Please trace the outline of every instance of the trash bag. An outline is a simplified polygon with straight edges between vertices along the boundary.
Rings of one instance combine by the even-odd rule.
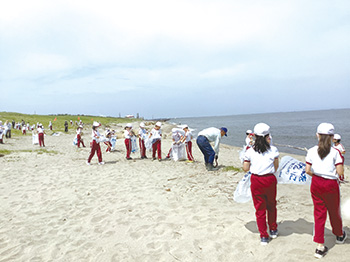
[[[132,136],[131,139],[131,149],[132,147],[131,152],[134,153],[138,151],[137,141],[137,138],[134,136]]]
[[[291,184],[310,185],[311,183],[311,176],[310,176],[305,172],[305,168],[306,164],[290,156],[284,156],[281,160],[279,166],[279,167],[275,175],[279,184]]]
[[[77,142],[78,140],[76,136],[73,141],[73,145],[77,145]]]
[[[238,184],[235,191],[234,190],[233,200],[239,203],[245,203],[251,200],[252,200],[250,185],[251,185],[251,172],[247,172]]]
[[[39,144],[38,135],[39,134],[33,134],[32,137],[32,141],[33,145]]]
[[[185,146],[183,143],[179,143],[179,144],[174,143],[172,146],[170,156],[174,161],[184,160],[186,159],[186,155]]]

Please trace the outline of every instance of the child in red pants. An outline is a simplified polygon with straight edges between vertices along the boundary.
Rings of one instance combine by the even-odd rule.
[[[102,154],[99,142],[100,137],[100,133],[98,131],[98,127],[102,125],[97,122],[94,122],[93,124],[92,131],[92,135],[91,150],[90,154],[86,163],[88,164],[86,165],[90,165],[91,160],[95,153],[97,153],[99,164],[103,166],[104,162],[102,162]]]
[[[156,153],[158,153],[158,160],[161,161],[161,140],[162,136],[161,127],[161,122],[157,122],[155,126],[151,131],[149,137],[149,139],[152,138],[152,151],[153,149],[152,156],[153,160],[156,160]]]

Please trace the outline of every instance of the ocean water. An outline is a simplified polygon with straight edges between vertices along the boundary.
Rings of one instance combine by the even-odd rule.
[[[245,133],[247,129],[253,130],[255,124],[262,122],[269,124],[274,145],[282,152],[300,155],[306,155],[306,151],[288,147],[289,146],[300,148],[310,148],[317,144],[316,131],[318,125],[323,122],[332,123],[335,127],[335,132],[341,135],[342,139],[341,142],[348,151],[345,155],[345,164],[350,165],[350,138],[350,109],[338,109],[334,110],[307,111],[299,112],[270,113],[264,114],[236,115],[224,116],[202,117],[175,118],[168,121],[177,124],[188,124],[190,128],[195,129],[194,133],[195,137],[199,131],[208,127],[217,127],[219,128],[223,126],[228,128],[228,136],[222,139],[222,143],[234,146],[241,147],[245,144]]]

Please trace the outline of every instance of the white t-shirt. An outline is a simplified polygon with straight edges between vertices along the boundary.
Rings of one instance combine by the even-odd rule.
[[[188,142],[192,140],[193,136],[190,130],[188,130],[185,134],[186,139],[185,142]]]
[[[318,153],[318,146],[314,146],[313,148],[309,149],[306,158],[306,163],[310,165],[311,165],[311,170],[314,174],[327,179],[331,179],[335,180],[339,178],[336,172],[336,165],[343,164],[344,160],[339,151],[331,147],[330,153],[322,160],[319,156]]]
[[[161,133],[162,135],[161,129],[157,130],[153,128],[153,130],[152,128],[150,135],[151,133],[151,138],[154,139],[161,139]]]
[[[333,146],[336,150],[337,148],[343,156],[344,155],[343,152],[345,152],[345,149],[343,145],[339,143],[336,147],[335,145]]]
[[[272,174],[276,171],[274,167],[274,160],[279,157],[279,153],[277,148],[273,146],[270,146],[270,149],[262,154],[257,152],[252,148],[249,148],[246,152],[244,157],[244,161],[246,162],[250,162],[250,171],[252,174],[261,175]]]
[[[132,135],[130,134],[131,130],[127,131],[129,130],[124,130],[124,135],[125,139],[131,139]]]
[[[91,137],[92,135],[92,140],[95,140],[98,144],[99,142],[100,132],[99,134],[98,130],[92,130],[92,134]]]
[[[139,133],[138,133],[142,140],[145,140],[147,137],[147,130],[144,128],[140,128],[139,131]]]
[[[37,127],[37,132],[40,133],[44,133],[44,129],[40,127],[38,129]]]

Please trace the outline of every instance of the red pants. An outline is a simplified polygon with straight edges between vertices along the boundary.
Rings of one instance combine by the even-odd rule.
[[[52,126],[50,126],[50,130],[52,131]]]
[[[131,150],[132,150],[131,139],[125,139],[126,153],[126,158],[130,158]]]
[[[111,148],[112,146],[111,142],[108,141],[103,143],[106,145],[107,145],[106,153],[107,152],[111,152]]]
[[[312,198],[314,205],[314,242],[322,244],[324,241],[324,236],[325,224],[327,217],[327,210],[329,215],[329,216],[333,234],[340,237],[343,233],[342,226],[342,221],[340,207],[340,194],[339,185],[337,180],[326,179],[315,175],[313,175],[310,189]]]
[[[193,142],[190,141],[186,142],[186,147],[187,157],[189,161],[194,161],[194,159],[192,153],[192,143]]]
[[[277,217],[276,198],[277,189],[276,191],[277,179],[273,174],[269,174],[262,176],[251,174],[251,190],[254,206],[256,210],[256,217],[258,229],[260,233],[260,237],[269,237],[269,234],[267,233],[266,216],[267,211],[267,221],[269,226],[269,230],[277,230],[277,225],[276,221]]]
[[[41,147],[41,146],[45,147],[44,142],[44,133],[38,133],[39,146]]]
[[[84,148],[85,146],[82,139],[81,140],[81,135],[79,134],[77,134],[77,147],[80,148],[80,142]]]
[[[100,162],[102,162],[102,156],[101,149],[99,143],[97,143],[94,139],[91,146],[91,151],[88,159],[88,163],[90,163],[91,160],[95,153],[96,151],[97,153],[99,163]]]
[[[24,128],[22,131],[23,136],[24,135],[26,135],[26,130]]]
[[[145,145],[144,140],[143,141],[140,137],[139,139],[140,152],[141,156],[142,157],[146,157],[146,149]]]
[[[161,159],[161,140],[158,140],[152,144],[152,148],[153,152],[152,153],[152,157],[155,158],[156,154],[157,151],[158,153],[158,159]]]

